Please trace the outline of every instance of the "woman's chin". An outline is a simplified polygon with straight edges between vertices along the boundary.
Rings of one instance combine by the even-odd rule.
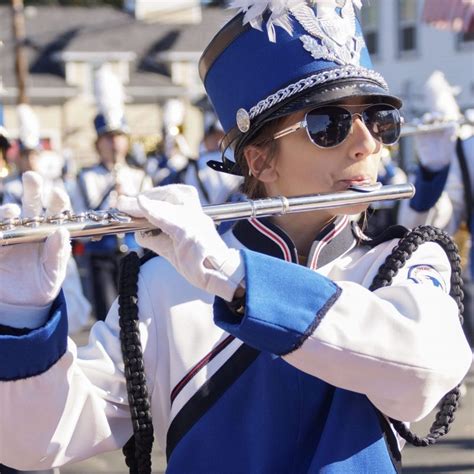
[[[339,210],[338,214],[346,214],[352,216],[356,216],[366,211],[369,206],[369,204],[352,204],[354,205],[349,205],[344,207]]]

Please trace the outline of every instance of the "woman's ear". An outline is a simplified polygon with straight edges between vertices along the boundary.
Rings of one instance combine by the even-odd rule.
[[[277,179],[276,166],[276,158],[269,156],[268,148],[254,145],[249,145],[244,149],[244,154],[249,170],[249,174],[253,175],[259,180],[267,183],[272,182]]]

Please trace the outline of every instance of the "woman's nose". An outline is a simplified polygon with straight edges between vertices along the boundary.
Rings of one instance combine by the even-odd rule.
[[[354,114],[354,121],[353,119],[351,134],[349,138],[349,157],[355,160],[361,160],[373,154],[378,150],[380,143],[374,138],[361,118],[358,114]]]

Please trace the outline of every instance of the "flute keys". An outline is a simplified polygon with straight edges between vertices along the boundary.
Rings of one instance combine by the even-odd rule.
[[[61,224],[72,220],[73,216],[72,212],[68,210],[65,210],[60,213],[48,216],[45,221],[45,223],[52,224]]]
[[[33,216],[35,217],[25,218],[21,219],[21,226],[30,227],[38,227],[38,226],[46,221],[46,218],[43,216]]]
[[[22,219],[17,217],[13,217],[15,218],[7,218],[0,221],[0,230],[4,231],[5,230],[9,230],[21,225]]]

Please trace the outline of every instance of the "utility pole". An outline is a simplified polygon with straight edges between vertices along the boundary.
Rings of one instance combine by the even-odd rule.
[[[27,103],[28,101],[26,91],[26,87],[28,71],[28,66],[25,48],[26,35],[25,31],[24,8],[23,0],[11,0],[13,36],[15,44],[15,70],[18,93],[17,100],[17,104]]]

